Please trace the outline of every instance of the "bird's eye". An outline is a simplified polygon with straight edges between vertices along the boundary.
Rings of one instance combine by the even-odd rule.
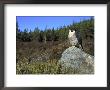
[[[70,31],[73,32],[73,30]]]

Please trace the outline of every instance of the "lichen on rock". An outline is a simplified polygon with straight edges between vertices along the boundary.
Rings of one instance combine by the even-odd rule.
[[[62,56],[60,60],[59,59],[59,63],[60,63],[62,67],[62,71],[66,70],[64,69],[67,68],[71,69],[71,72],[68,73],[81,74],[93,74],[94,72],[94,56],[92,56],[86,53],[80,49],[74,46],[72,46],[68,48],[62,53]]]

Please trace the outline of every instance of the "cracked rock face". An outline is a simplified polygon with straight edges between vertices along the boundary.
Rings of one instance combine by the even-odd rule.
[[[62,54],[62,56],[60,60],[59,61],[60,65],[61,63],[62,69],[63,70],[65,70],[65,68],[69,68],[72,69],[71,73],[78,74],[94,74],[94,57],[86,53],[80,49],[74,46],[67,48]],[[76,71],[78,72],[73,72]]]

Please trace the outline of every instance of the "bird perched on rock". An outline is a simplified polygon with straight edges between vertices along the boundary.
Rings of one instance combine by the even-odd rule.
[[[82,49],[83,49],[82,46],[82,41],[81,37],[78,32],[77,32],[74,30],[69,30],[69,34],[68,35],[69,41],[72,46],[77,46]]]
[[[73,46],[77,45],[78,41],[75,34],[75,30],[69,30],[69,32],[68,37],[71,45]]]

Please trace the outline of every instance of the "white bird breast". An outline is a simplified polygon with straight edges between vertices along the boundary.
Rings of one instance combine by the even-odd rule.
[[[75,45],[79,42],[78,41],[75,34],[75,31],[71,32],[69,29],[69,33],[68,37],[70,41],[70,44]]]
[[[75,31],[71,32],[70,30],[69,33],[68,37],[72,37],[75,33]]]

